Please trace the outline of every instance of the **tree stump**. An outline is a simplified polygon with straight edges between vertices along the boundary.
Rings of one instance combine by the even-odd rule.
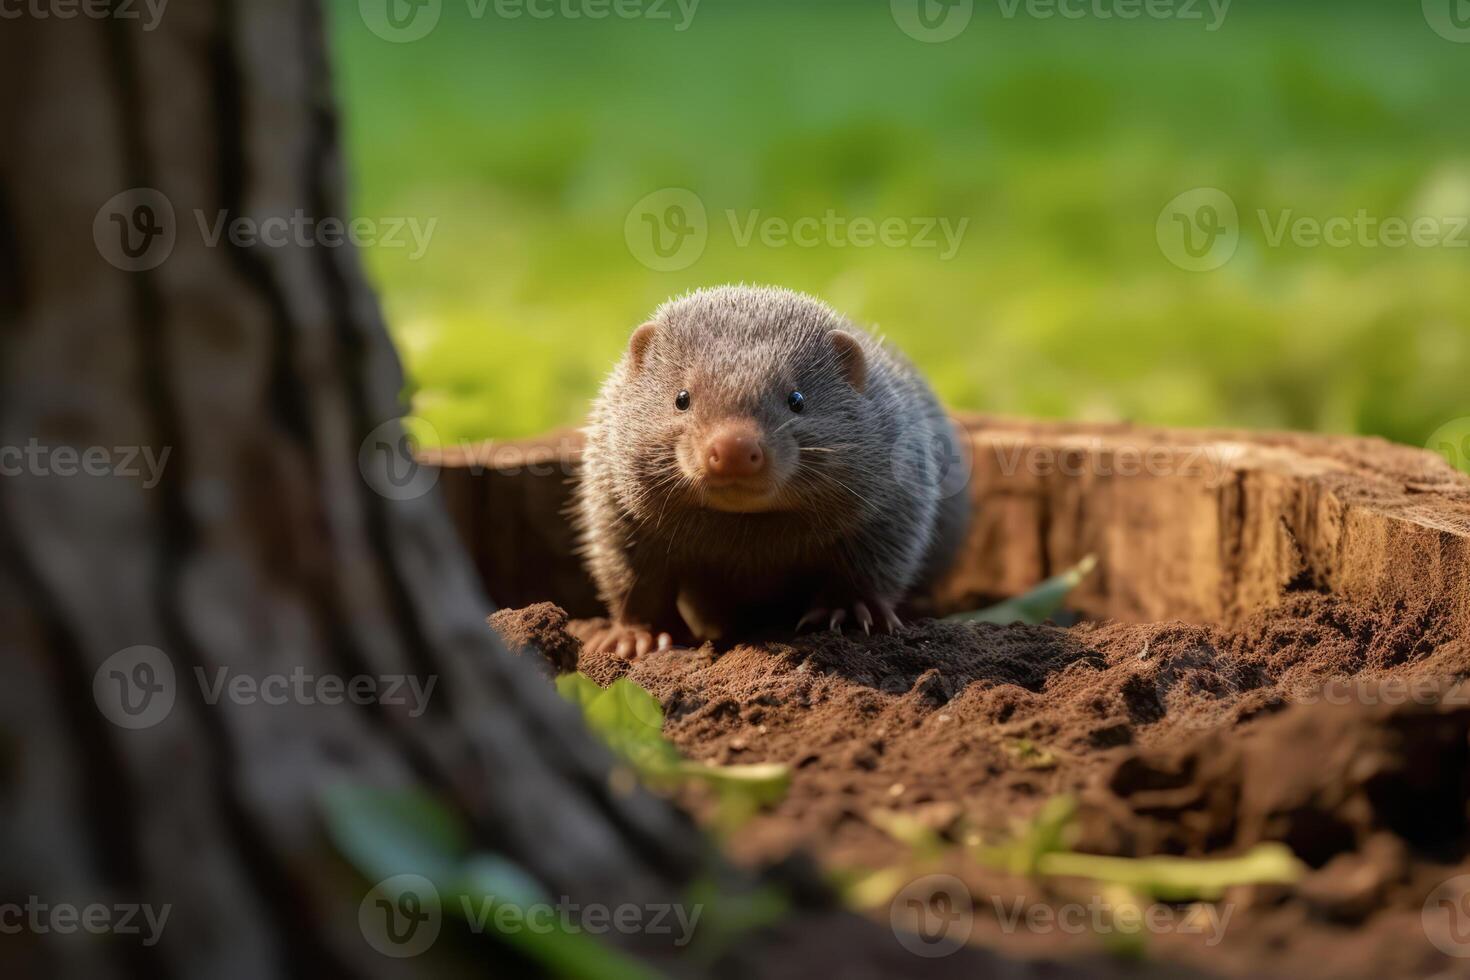
[[[959,565],[926,600],[938,613],[966,609],[1019,592],[1093,554],[1099,568],[1070,598],[1071,605],[1086,616],[1133,621],[1229,622],[1246,610],[1276,603],[1290,590],[1311,589],[1385,604],[1417,598],[1445,604],[1470,636],[1470,480],[1432,452],[1367,438],[1227,430],[1189,430],[959,416],[969,436],[973,519]],[[581,444],[576,432],[569,430],[535,440],[450,447],[421,453],[423,461],[443,468],[439,478],[452,519],[491,593],[511,605],[551,599],[575,615],[598,615],[595,596],[572,551],[575,539],[564,514]]]

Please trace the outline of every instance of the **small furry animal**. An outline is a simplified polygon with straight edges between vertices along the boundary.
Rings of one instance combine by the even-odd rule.
[[[609,625],[583,637],[586,647],[631,658],[675,642],[722,640],[767,629],[844,624],[887,631],[902,627],[894,609],[910,590],[946,569],[957,552],[968,516],[967,470],[957,434],[928,385],[904,357],[814,298],[784,288],[729,286],[700,290],[669,301],[632,334],[625,354],[605,383],[591,413],[575,505],[583,555],[611,617]]]

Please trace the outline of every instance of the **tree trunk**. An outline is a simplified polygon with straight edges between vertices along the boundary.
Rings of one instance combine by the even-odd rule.
[[[480,589],[434,494],[398,499],[385,456],[363,437],[399,414],[400,370],[351,247],[253,245],[208,240],[218,217],[343,216],[340,150],[317,5],[287,0],[172,3],[153,31],[126,17],[26,16],[0,25],[0,129],[7,143],[0,186],[0,445],[8,450],[0,486],[0,622],[8,678],[0,688],[5,838],[0,903],[148,903],[172,907],[162,941],[29,929],[0,941],[0,971],[7,976],[225,976],[422,974],[436,955],[448,967],[456,951],[442,944],[425,961],[386,958],[365,942],[357,920],[365,886],[330,852],[315,805],[320,789],[336,780],[429,789],[462,813],[480,846],[510,856],[552,895],[602,903],[675,901],[694,877],[710,874],[739,888],[686,818],[651,795],[610,791],[607,757],[543,680],[491,640]],[[255,703],[207,694],[222,668],[231,676],[408,677],[437,681],[421,717],[396,704]],[[173,708],[140,728],[114,723],[126,680],[163,684],[161,673],[139,674],[136,646],[156,648],[175,674]],[[509,963],[507,948],[493,946],[480,957]]]

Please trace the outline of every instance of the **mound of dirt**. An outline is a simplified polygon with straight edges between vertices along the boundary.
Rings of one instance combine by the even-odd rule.
[[[530,656],[544,660],[554,674],[576,671],[581,648],[580,642],[567,631],[568,616],[559,606],[549,602],[542,602],[519,609],[497,611],[488,618],[487,622],[500,636],[509,651],[518,656]]]
[[[1264,840],[1283,841],[1313,870],[1298,886],[1237,889],[1230,905],[1242,914],[1219,947],[1163,938],[1156,947],[1181,961],[1222,973],[1320,972],[1327,961],[1354,975],[1449,963],[1426,939],[1419,909],[1429,891],[1465,860],[1470,796],[1470,693],[1470,645],[1431,603],[1376,608],[1306,592],[1226,626],[1102,623],[1063,628],[920,621],[894,636],[816,634],[758,645],[658,652],[632,663],[593,654],[579,657],[576,667],[603,685],[625,675],[657,695],[666,708],[666,733],[688,757],[716,763],[783,762],[794,771],[785,801],[751,820],[729,843],[738,858],[767,861],[805,848],[831,869],[875,869],[903,861],[909,850],[881,828],[883,812],[901,812],[941,832],[1004,836],[1058,793],[1079,797],[1079,849],[1105,854],[1229,855]],[[558,610],[539,606],[497,614],[495,625],[517,646],[551,650],[562,665],[571,641]],[[1015,894],[1028,902],[1054,900],[1031,883],[955,868],[976,895]],[[981,942],[1057,955],[1059,937],[1004,933],[999,914]],[[1376,928],[1418,939],[1363,947]],[[1341,954],[1325,958],[1317,945],[1336,942]],[[1351,922],[1355,940],[1337,935]]]

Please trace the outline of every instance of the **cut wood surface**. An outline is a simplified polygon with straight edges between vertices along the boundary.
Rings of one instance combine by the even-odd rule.
[[[1311,589],[1383,603],[1428,599],[1444,603],[1470,631],[1470,480],[1432,452],[1372,438],[1036,421],[973,415],[959,417],[970,437],[974,514],[960,564],[931,597],[937,610],[952,610],[1020,592],[1093,553],[1099,569],[1073,596],[1074,607],[1090,616],[1136,621],[1229,621],[1245,610],[1277,602],[1288,590]],[[421,460],[442,468],[438,485],[493,599],[508,607],[552,598],[575,615],[597,615],[599,605],[575,555],[575,536],[565,513],[582,443],[578,432],[569,429],[532,440],[447,447],[421,453]]]

